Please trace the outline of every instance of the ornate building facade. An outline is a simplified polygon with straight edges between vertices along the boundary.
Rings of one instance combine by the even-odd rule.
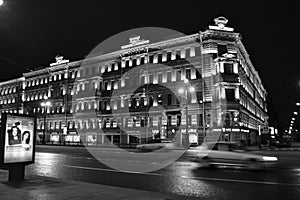
[[[178,144],[195,143],[220,140],[241,142],[247,144],[254,144],[258,142],[258,126],[266,123],[267,117],[266,97],[267,93],[257,72],[252,64],[242,43],[240,34],[234,32],[232,28],[226,27],[227,19],[220,17],[215,19],[216,26],[211,26],[203,32],[152,43],[148,40],[142,40],[139,35],[131,37],[128,45],[121,46],[120,50],[96,56],[90,56],[83,60],[75,61],[64,60],[61,56],[56,57],[56,62],[47,67],[24,74],[22,78],[0,83],[0,103],[2,112],[17,112],[36,115],[38,119],[37,132],[39,142],[44,140],[48,143],[82,143],[90,145],[98,145],[113,144],[124,145],[146,143],[153,139],[171,139]]]

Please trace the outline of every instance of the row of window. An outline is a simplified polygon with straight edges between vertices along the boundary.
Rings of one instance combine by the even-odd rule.
[[[135,58],[123,58],[123,60],[119,62],[117,62],[106,64],[99,66],[86,67],[85,69],[80,69],[80,74],[84,77],[96,74],[108,72],[117,71],[123,68],[136,66],[149,63],[157,63],[166,62],[171,60],[182,59],[188,57],[193,57],[197,55],[199,55],[200,47],[191,47],[189,48],[179,49],[167,52],[167,51],[162,52],[150,55],[149,56],[144,54],[139,56]]]
[[[141,85],[149,83],[156,84],[174,82],[179,81],[183,81],[184,79],[193,80],[197,78],[197,73],[195,68],[184,68],[186,69],[181,69],[169,71],[161,72],[154,72],[145,74],[145,73],[141,74],[139,80],[136,79],[136,77],[124,77],[119,80],[119,79],[103,81],[100,81],[94,80],[90,82],[88,81],[83,81],[78,83],[76,87],[77,87],[77,92],[82,91],[87,91],[91,89],[109,90],[116,89],[127,86],[132,87],[130,86],[135,86],[139,83]]]
[[[253,102],[243,95],[241,95],[240,104],[242,105],[246,108],[253,114],[262,120],[264,120],[265,115],[263,111],[259,107],[255,106],[254,102]]]
[[[50,76],[43,77],[29,80],[27,80],[23,86],[23,89],[25,89],[25,87],[38,86],[38,85],[47,84],[48,82],[52,82],[61,80],[70,78],[73,79],[80,77],[80,74],[76,71],[71,71],[67,72],[62,72],[54,74]]]
[[[221,62],[217,62],[219,63],[216,63],[215,68],[216,69],[214,69],[212,74],[216,74],[220,73],[225,74],[238,74],[238,63]]]
[[[182,115],[161,116],[145,117],[128,117],[120,118],[116,119],[110,118],[95,120],[89,120],[67,121],[67,128],[72,129],[87,129],[108,128],[117,128],[119,125],[119,128],[148,127],[157,127],[161,125],[170,125],[174,126],[187,125],[185,124],[192,125],[202,125],[202,114],[195,114],[193,115],[186,115],[188,116]],[[66,125],[64,121],[49,121],[47,123],[48,129],[63,129]],[[44,130],[44,122],[40,120],[39,124],[39,128]]]
[[[5,104],[3,105],[7,104],[14,103],[16,102],[16,98],[15,97],[11,97],[11,98],[0,99],[0,105]]]
[[[1,110],[2,113],[17,113],[22,114],[24,113],[20,110],[16,109],[11,109],[7,110]]]
[[[263,98],[259,95],[257,91],[254,90],[254,89],[249,82],[245,77],[241,77],[240,82],[241,82],[241,86],[249,93],[251,97],[255,99],[255,101],[259,104],[262,109],[265,109],[265,105],[263,101]]]
[[[72,106],[70,104],[68,107],[67,112],[72,113],[75,111],[96,110],[106,111],[111,110],[116,110],[120,108],[124,108],[125,106],[131,108],[141,108],[148,105],[150,106],[167,105],[179,105],[179,101],[174,95],[170,94],[164,95],[160,94],[155,97],[154,96],[142,97],[135,97],[128,99],[124,99],[124,98],[108,100],[98,101],[93,100],[93,101],[78,102]],[[54,106],[47,109],[47,113],[53,113],[57,114],[61,113],[65,113],[65,107],[62,105],[58,106]],[[188,95],[188,103],[197,103],[197,98],[201,97],[201,93],[196,93]],[[43,107],[32,108],[32,113],[44,113],[45,111]]]
[[[245,64],[240,65],[242,66],[245,72],[247,77],[249,77],[250,80],[253,84],[260,96],[262,98],[265,100],[265,96],[263,92],[262,86],[260,82],[256,76],[256,75],[253,74],[249,68],[249,66]],[[244,86],[252,96],[254,95],[252,89],[253,91],[253,87],[249,88],[250,87],[246,85],[249,84],[245,82],[247,82],[247,79],[243,80],[244,83],[242,83]]]
[[[6,87],[0,88],[0,94],[3,95],[9,94],[16,93],[17,87],[18,86],[12,86],[10,87]]]

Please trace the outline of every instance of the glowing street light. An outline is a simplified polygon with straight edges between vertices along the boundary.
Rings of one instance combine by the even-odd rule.
[[[189,90],[189,92],[195,92],[195,88],[194,87],[190,87]]]
[[[51,106],[51,102],[49,101],[45,101],[47,102],[43,102],[42,101],[41,106],[44,107],[44,123],[43,138],[42,143],[45,144],[46,130],[46,118],[47,108]]]
[[[294,112],[294,115],[298,115],[298,112]]]
[[[298,102],[297,101],[296,106],[300,106],[300,102]]]
[[[52,104],[48,101],[46,102],[42,102],[41,105],[43,107],[47,107],[51,105]]]
[[[185,142],[189,142],[188,139],[189,141],[188,132],[188,122],[187,118],[188,112],[188,92],[192,93],[195,92],[195,88],[191,86],[189,88],[187,84],[188,83],[189,83],[188,79],[184,79],[184,83],[187,85],[183,88],[179,88],[178,91],[179,94],[185,94],[186,101],[185,108],[185,112],[186,126],[186,130],[185,134],[186,138],[187,141]],[[197,138],[197,145],[198,143],[198,136]]]
[[[3,4],[3,0],[0,0],[0,6],[4,5]]]
[[[186,91],[182,88],[179,88],[178,92],[181,94],[182,94]]]
[[[292,121],[296,120],[294,119],[296,118],[292,118]]]

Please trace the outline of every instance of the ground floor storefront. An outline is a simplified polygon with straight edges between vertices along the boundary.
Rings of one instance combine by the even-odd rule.
[[[113,129],[104,131],[102,130],[86,130],[78,132],[76,129],[65,131],[55,131],[55,130],[44,132],[41,130],[37,130],[37,144],[69,145],[105,146],[114,145],[128,147],[134,146],[140,144],[149,143],[156,140],[169,140],[173,142],[178,146],[197,145],[201,144],[205,142],[227,141],[240,143],[241,145],[250,146],[259,144],[260,138],[257,130],[242,128],[213,128],[204,130],[203,128],[190,126],[189,127],[163,126],[158,127],[154,127],[146,129],[135,129],[123,131]]]

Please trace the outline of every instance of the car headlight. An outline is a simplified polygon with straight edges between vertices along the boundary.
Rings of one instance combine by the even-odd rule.
[[[277,157],[274,157],[264,156],[261,158],[265,161],[277,161],[278,160]]]

